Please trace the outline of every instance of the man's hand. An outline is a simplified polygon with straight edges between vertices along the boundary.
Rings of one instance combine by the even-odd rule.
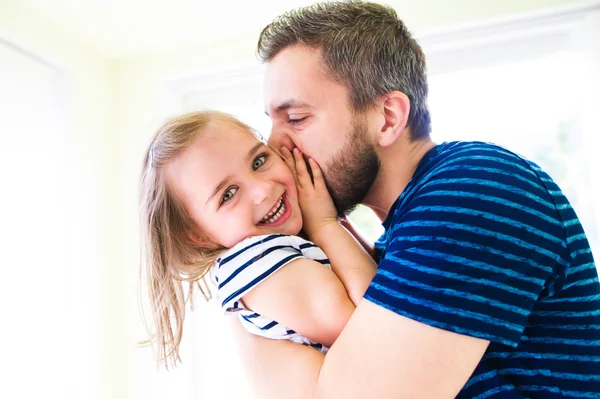
[[[293,173],[295,178],[298,191],[299,201],[303,217],[303,229],[312,241],[317,241],[319,236],[325,227],[333,223],[338,224],[336,208],[325,184],[322,172],[316,161],[310,158],[308,159],[312,172],[312,180],[305,161],[299,149],[295,148],[291,154],[287,148],[282,147],[281,152],[286,163]]]

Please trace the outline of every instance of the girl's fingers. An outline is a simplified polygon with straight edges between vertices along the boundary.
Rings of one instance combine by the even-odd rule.
[[[291,170],[295,180],[296,180],[297,176],[296,168],[294,160],[294,158],[287,147],[283,146],[280,148],[280,152],[282,156],[284,161],[290,170]]]
[[[306,164],[302,155],[300,151],[294,147],[293,154],[295,161],[295,166],[297,175],[297,179],[299,183],[302,188],[306,188],[312,186],[311,179],[307,169]]]
[[[315,160],[311,158],[308,159],[312,172],[313,178],[313,182],[315,189],[319,190],[323,190],[327,191],[327,189],[323,176],[322,172],[319,166]]]

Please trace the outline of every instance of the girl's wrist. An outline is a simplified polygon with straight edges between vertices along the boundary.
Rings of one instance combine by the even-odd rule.
[[[317,227],[307,232],[310,240],[320,247],[326,243],[328,237],[332,237],[335,233],[336,229],[342,228],[341,224],[335,219],[325,221],[321,222]]]

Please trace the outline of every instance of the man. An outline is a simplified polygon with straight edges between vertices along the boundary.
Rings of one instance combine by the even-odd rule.
[[[600,286],[590,247],[577,217],[557,185],[537,166],[504,149],[484,143],[446,143],[437,146],[431,142],[424,54],[392,9],[374,3],[324,3],[284,14],[263,30],[259,42],[259,55],[267,64],[264,106],[273,123],[271,145],[298,148],[320,164],[340,214],[361,202],[375,211],[387,229],[377,245],[378,271],[358,308],[326,356],[305,346],[238,334],[241,350],[261,397],[336,398],[497,398],[600,397]]]

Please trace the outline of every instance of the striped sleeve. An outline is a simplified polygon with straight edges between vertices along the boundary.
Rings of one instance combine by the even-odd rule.
[[[282,267],[293,260],[302,257],[302,252],[294,244],[293,237],[282,235],[269,235],[248,238],[225,252],[217,261],[214,270],[214,278],[217,285],[217,297],[222,308],[226,312],[232,312],[245,309],[240,299],[247,293]]]
[[[551,286],[557,277],[553,267],[564,262],[558,252],[564,250],[563,232],[553,200],[536,174],[521,158],[500,148],[475,146],[458,151],[439,162],[405,190],[386,234],[386,247],[376,275],[366,294],[367,299],[402,315],[429,325],[511,346],[517,346],[533,307],[541,292]]]
[[[320,248],[310,241],[309,241],[297,236],[290,236],[290,239],[294,241],[297,247],[301,250],[302,254],[305,258],[311,259],[319,263],[328,268],[331,268],[329,260],[325,254]]]

